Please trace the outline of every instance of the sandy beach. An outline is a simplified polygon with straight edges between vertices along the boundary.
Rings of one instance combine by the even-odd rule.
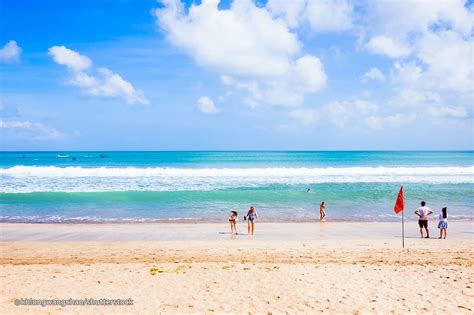
[[[4,314],[19,313],[49,314],[54,313],[215,313],[294,313],[298,312],[385,313],[471,313],[474,308],[472,222],[454,222],[447,240],[419,239],[413,222],[409,222],[405,249],[401,249],[400,225],[396,223],[288,223],[284,224],[264,223],[258,225],[256,236],[239,235],[233,240],[224,224],[103,224],[92,225],[1,224],[1,297],[0,312]],[[15,299],[132,299],[133,305],[93,305],[39,306],[15,305]]]

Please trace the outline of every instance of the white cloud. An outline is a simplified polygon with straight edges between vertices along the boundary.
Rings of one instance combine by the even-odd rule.
[[[371,52],[382,54],[394,59],[394,63],[390,71],[390,77],[393,89],[393,95],[389,98],[387,103],[392,106],[412,106],[412,110],[422,113],[427,113],[436,117],[455,118],[468,118],[474,90],[474,56],[472,52],[474,48],[474,7],[462,0],[439,1],[421,0],[387,1],[369,0],[363,20],[363,28],[360,39]]]
[[[421,67],[416,64],[415,62],[403,63],[396,61],[390,71],[391,78],[393,82],[406,86],[413,86],[418,83],[423,71]]]
[[[443,106],[441,107],[431,107],[427,108],[427,112],[431,115],[437,117],[443,117],[462,118],[468,118],[469,115],[467,109],[461,106]]]
[[[49,49],[49,55],[52,56],[54,61],[59,64],[67,67],[73,71],[77,72],[81,72],[88,69],[92,66],[92,61],[87,57],[82,55],[75,51],[69,49],[64,46],[54,46]]]
[[[219,78],[221,79],[221,83],[227,86],[233,87],[235,88],[244,90],[251,94],[252,98],[256,100],[261,100],[263,96],[262,95],[262,91],[261,91],[259,83],[255,80],[247,81],[241,81],[227,75],[223,75]]]
[[[29,121],[11,120],[6,120],[0,119],[0,128],[5,131],[1,133],[5,136],[15,138],[20,138],[32,140],[53,140],[58,139],[63,137],[62,133],[53,128],[48,127],[40,123],[33,122]]]
[[[323,65],[319,59],[309,54],[298,59],[291,65],[291,69],[286,76],[280,77],[266,82],[266,87],[264,93],[264,98],[268,103],[272,104],[292,106],[299,106],[303,101],[305,94],[317,92],[326,86],[326,76]]]
[[[212,99],[206,96],[203,96],[198,99],[197,104],[198,108],[202,113],[209,114],[217,113],[218,111]]]
[[[353,8],[351,2],[344,0],[294,0],[290,1],[286,0],[269,0],[266,6],[273,16],[283,18],[290,28],[297,28],[306,22],[312,31],[319,32],[342,31],[352,28],[352,20]]]
[[[253,104],[264,103],[293,106],[300,105],[306,93],[313,93],[325,87],[326,79],[323,66],[319,58],[309,55],[299,57],[300,45],[296,33],[292,33],[282,19],[274,18],[265,7],[259,7],[249,0],[235,0],[228,10],[218,10],[218,0],[205,0],[199,5],[192,4],[187,14],[184,10],[184,5],[177,0],[166,0],[163,8],[154,10],[158,25],[165,33],[170,42],[183,49],[200,65],[224,75],[220,80],[224,85],[245,91],[249,94],[246,98]]]
[[[300,108],[294,109],[289,113],[290,117],[296,119],[306,126],[311,125],[317,122],[324,123],[326,122],[341,128],[345,127],[350,121],[352,126],[358,125],[360,122],[364,122],[368,117],[373,116],[379,111],[379,106],[374,102],[365,99],[357,98],[351,99],[353,100],[331,102],[323,106],[309,109],[307,108]]]
[[[434,26],[440,28],[450,28],[466,37],[470,36],[474,22],[474,16],[471,9],[465,6],[466,0],[433,1],[429,0],[380,1],[378,0],[369,0],[368,3],[366,22],[372,26],[372,32],[382,34],[408,42],[415,37],[431,32]]]
[[[370,80],[374,80],[385,81],[385,77],[384,75],[378,68],[374,67],[369,70],[369,71],[365,73],[363,78],[364,80],[365,81]]]
[[[20,47],[18,46],[16,41],[12,40],[11,40],[3,46],[4,47],[0,49],[0,61],[7,63],[16,62],[18,62],[20,57],[21,51],[22,51]]]
[[[307,0],[295,0],[291,1],[281,0],[268,0],[266,7],[273,16],[281,18],[285,21],[290,28],[295,28],[299,26],[303,21],[302,17],[303,17],[307,4]]]
[[[305,16],[313,30],[318,31],[340,31],[349,29],[352,25],[352,17],[351,17],[353,8],[349,1],[343,0],[308,0],[306,14]]]
[[[382,54],[395,59],[404,57],[411,60],[410,63],[416,64],[418,76],[406,84],[417,84],[425,89],[466,92],[474,90],[474,58],[472,52],[474,45],[473,35],[474,27],[474,9],[465,5],[465,1],[461,0],[440,1],[418,0],[392,1],[378,1],[372,0],[368,2],[367,14],[365,21],[364,36],[368,35],[369,39],[365,46],[372,52]]]
[[[352,119],[355,122],[368,115],[378,112],[379,106],[375,103],[364,99],[356,98],[355,99],[344,101],[340,101],[332,102],[326,105],[321,109],[322,113],[325,117],[328,117],[331,122],[335,125],[342,128]]]
[[[407,107],[405,106],[417,107],[421,105],[438,104],[442,102],[442,98],[441,95],[435,92],[419,90],[411,88],[400,88],[397,93],[388,100],[388,104],[399,107]]]
[[[283,22],[272,18],[265,8],[259,8],[248,0],[237,0],[233,2],[229,10],[218,10],[218,0],[204,0],[201,5],[191,5],[188,15],[184,11],[184,5],[178,0],[165,0],[163,8],[153,10],[159,25],[173,44],[184,49],[195,59],[198,64],[215,69],[220,72],[236,75],[247,75],[265,77],[283,75],[289,70],[289,58],[301,49],[296,34],[291,33]]]
[[[432,87],[443,89],[443,90],[465,92],[474,91],[474,39],[464,40],[461,35],[452,31],[443,31],[445,32],[431,33],[424,36],[420,41],[417,56],[426,66],[426,72],[424,75],[423,80],[427,81]]]
[[[144,96],[143,92],[135,90],[132,84],[125,80],[119,75],[114,73],[106,68],[99,68],[98,70],[100,77],[100,84],[91,84],[87,90],[90,95],[108,97],[120,97],[124,99],[127,104],[142,104],[146,105],[150,103]]]
[[[191,4],[188,11],[179,0],[165,0],[162,7],[153,11],[158,25],[171,43],[189,55],[201,66],[218,74],[226,90],[241,98],[243,103],[253,108],[260,105],[269,104],[292,106],[288,115],[307,124],[315,123],[317,117],[324,117],[341,127],[353,121],[362,124],[368,119],[374,125],[395,126],[402,117],[401,106],[412,106],[405,117],[409,121],[420,114],[443,115],[450,117],[470,116],[469,106],[474,88],[474,59],[473,55],[474,7],[468,5],[462,0],[440,1],[418,0],[390,1],[366,0],[361,2],[345,0],[269,0],[265,5],[257,5],[252,0],[236,0],[231,3],[230,8],[219,10],[219,0],[203,0],[201,4]],[[373,67],[363,75],[362,81],[376,80],[390,83],[383,92],[383,107],[365,97],[339,102],[330,102],[326,105],[307,111],[302,105],[306,96],[324,89],[328,81],[322,60],[312,55],[305,55],[298,34],[306,34],[312,33],[349,31],[367,51],[394,59],[391,69]]]
[[[137,104],[148,105],[149,102],[142,91],[135,89],[131,83],[125,80],[119,75],[106,68],[98,68],[95,74],[89,74],[92,70],[92,62],[89,58],[63,46],[54,46],[49,49],[49,54],[57,64],[66,66],[70,71],[70,77],[67,83],[71,85],[79,87],[83,93],[93,96],[111,98],[121,98],[128,104]]]
[[[398,113],[396,114],[382,117],[373,115],[368,117],[364,120],[367,126],[373,129],[382,129],[387,126],[392,127],[399,127],[403,125],[408,124],[412,122],[416,119],[416,113],[406,114]]]
[[[376,36],[370,39],[366,45],[369,50],[370,51],[377,54],[385,55],[389,57],[396,58],[408,56],[410,53],[410,49],[401,43],[396,43],[390,38],[382,35],[380,36]]]

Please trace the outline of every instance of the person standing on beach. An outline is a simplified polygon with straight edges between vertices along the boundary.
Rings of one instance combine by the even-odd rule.
[[[419,224],[421,238],[423,238],[423,228],[425,228],[426,232],[426,238],[429,238],[428,220],[428,216],[432,214],[433,212],[430,208],[425,206],[426,205],[425,201],[421,201],[421,206],[414,213],[419,216],[418,224]]]
[[[254,233],[254,229],[255,223],[258,217],[258,216],[253,206],[251,206],[250,209],[247,214],[248,224],[248,233],[249,235],[253,235]]]
[[[443,207],[439,215],[439,220],[438,227],[440,230],[440,234],[439,239],[442,239],[443,237],[443,231],[444,233],[444,239],[446,239],[447,233],[448,223],[447,216],[448,218],[447,211],[447,207]]]
[[[323,200],[322,203],[320,205],[320,221],[322,221],[325,217],[326,216],[325,209],[325,203]]]
[[[231,211],[229,218],[229,220],[231,228],[231,233],[232,235],[237,234],[237,231],[236,224],[238,220],[238,215],[237,211]]]

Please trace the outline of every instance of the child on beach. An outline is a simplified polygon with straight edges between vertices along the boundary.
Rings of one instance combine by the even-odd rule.
[[[447,219],[448,215],[447,214],[447,207],[443,207],[439,215],[439,220],[438,227],[440,230],[440,235],[439,239],[443,239],[442,238],[446,239],[447,233],[448,223]],[[443,235],[443,230],[444,232],[444,238]]]
[[[230,213],[229,220],[231,228],[231,234],[237,234],[236,224],[238,220],[238,215],[237,211],[231,211]]]
[[[249,211],[248,211],[246,216],[243,218],[246,219],[247,217],[248,221],[248,233],[249,235],[253,235],[254,233],[254,229],[255,221],[257,220],[258,216],[253,206],[251,206]]]

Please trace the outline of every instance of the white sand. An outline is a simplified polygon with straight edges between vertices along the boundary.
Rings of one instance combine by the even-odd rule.
[[[258,224],[254,238],[242,235],[233,240],[227,233],[227,225],[211,224],[157,224],[43,225],[1,224],[1,290],[0,313],[108,313],[112,312],[149,313],[222,313],[313,312],[322,311],[352,313],[393,312],[462,313],[471,314],[474,309],[473,270],[474,253],[472,222],[451,222],[448,240],[419,239],[417,227],[412,222],[407,227],[406,249],[402,250],[398,223]],[[92,298],[132,298],[134,306],[15,306],[13,302],[17,298],[67,299]],[[157,268],[164,272],[151,275],[151,268]]]

